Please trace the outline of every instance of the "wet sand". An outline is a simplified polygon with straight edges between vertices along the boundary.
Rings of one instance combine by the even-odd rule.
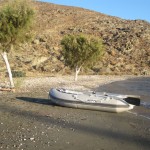
[[[56,80],[59,82],[52,82],[46,85],[41,88],[36,86],[29,90],[29,85],[24,88],[22,86],[22,92],[14,93],[6,93],[0,95],[0,149],[17,150],[47,150],[51,149],[56,150],[78,150],[118,150],[122,149],[135,150],[149,150],[150,146],[150,110],[149,106],[150,100],[150,77],[141,78],[141,77],[124,78],[112,77],[110,78],[106,76],[102,78],[107,80],[101,83],[102,77],[96,77],[97,81],[93,78],[88,78],[88,82],[83,78],[76,83],[72,82],[70,78],[65,81],[58,78],[52,80]],[[136,107],[132,111],[120,113],[111,113],[96,111],[76,109],[61,107],[53,105],[47,98],[49,89],[52,87],[65,87],[85,90],[89,89],[90,90],[110,92],[125,94],[136,94],[141,96],[142,106]]]

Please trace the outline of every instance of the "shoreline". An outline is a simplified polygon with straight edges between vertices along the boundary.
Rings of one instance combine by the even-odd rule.
[[[59,86],[63,88],[67,88],[81,90],[87,90],[92,88],[96,88],[99,85],[109,84],[109,83],[117,81],[126,80],[131,78],[135,78],[137,76],[113,76],[107,75],[109,76],[101,75],[79,75],[78,80],[76,81],[74,81],[74,76],[69,75],[67,76],[61,76],[43,77],[36,77],[38,78],[33,77],[25,78],[25,79],[21,84],[21,89],[27,89],[31,90],[37,87],[44,86],[44,87],[53,86]]]
[[[38,87],[42,86],[46,88],[53,85],[56,86],[60,86],[64,87],[66,84],[66,88],[68,88],[82,90],[87,90],[92,88],[96,88],[97,86],[101,86],[106,84],[110,84],[112,82],[120,81],[137,78],[150,78],[150,76],[144,76],[126,75],[79,75],[77,81],[74,81],[74,75],[57,75],[53,76],[45,76],[31,77],[27,77],[13,78],[15,84],[15,88],[16,92],[22,92],[27,90],[29,93],[29,91],[37,88]],[[9,79],[7,78],[1,83],[0,84],[0,88],[8,88],[9,90]]]

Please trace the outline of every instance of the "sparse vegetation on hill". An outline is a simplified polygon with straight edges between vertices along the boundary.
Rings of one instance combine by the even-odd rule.
[[[109,16],[96,12],[80,8],[64,6],[41,2],[35,2],[36,13],[37,13],[36,19],[36,23],[32,31],[34,33],[33,38],[31,42],[18,45],[18,47],[15,52],[9,54],[10,61],[11,67],[13,70],[25,72],[27,76],[28,76],[40,73],[41,74],[49,74],[49,75],[58,73],[63,74],[71,73],[71,71],[64,63],[64,59],[61,54],[61,47],[60,42],[65,35],[70,34],[78,34],[80,33],[94,35],[98,36],[102,39],[105,46],[106,52],[103,60],[98,62],[95,66],[88,70],[82,70],[82,73],[91,74],[123,74],[146,75],[150,75],[150,23],[142,20],[125,20],[115,17]],[[4,69],[2,60],[0,58],[0,74]]]

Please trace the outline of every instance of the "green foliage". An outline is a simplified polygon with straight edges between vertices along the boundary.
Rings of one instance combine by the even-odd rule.
[[[72,69],[74,69],[77,67],[89,67],[95,64],[101,57],[104,51],[103,44],[102,45],[102,40],[98,37],[91,36],[85,35],[68,35],[64,37],[61,42],[62,48],[62,53],[64,57],[65,63],[68,66]]]
[[[26,36],[28,30],[31,25],[32,21],[33,21],[34,13],[34,9],[30,5],[29,0],[12,0],[8,2],[6,6],[3,7],[0,11],[0,43],[6,47],[11,45],[12,43],[13,45],[17,42],[22,42]]]
[[[26,73],[21,71],[12,71],[12,76],[15,77],[25,77],[26,75]]]

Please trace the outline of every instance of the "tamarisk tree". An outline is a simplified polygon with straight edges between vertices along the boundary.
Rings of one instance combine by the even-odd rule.
[[[67,35],[62,39],[61,43],[62,47],[62,53],[64,57],[65,64],[70,67],[70,68],[75,70],[75,80],[76,82],[79,73],[82,67],[90,67],[96,63],[98,61],[99,61],[104,51],[102,40],[98,37],[87,35]]]
[[[0,11],[0,51],[3,58],[5,62],[9,77],[10,81],[10,87],[13,88],[14,88],[14,84],[13,82],[11,70],[10,65],[7,58],[7,53],[11,50],[13,50],[14,46],[21,42],[23,42],[26,38],[26,34],[28,30],[30,28],[33,21],[34,14],[34,10],[31,4],[31,1],[29,0],[9,0],[3,7]]]

